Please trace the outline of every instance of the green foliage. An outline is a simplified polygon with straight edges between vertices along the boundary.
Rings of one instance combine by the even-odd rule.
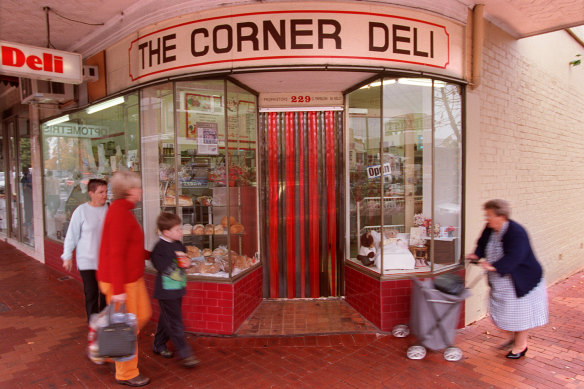
[[[576,66],[580,65],[582,60],[579,58],[578,58],[574,60],[569,62],[570,65],[572,66]],[[582,56],[581,54],[577,54],[576,57],[580,57]]]

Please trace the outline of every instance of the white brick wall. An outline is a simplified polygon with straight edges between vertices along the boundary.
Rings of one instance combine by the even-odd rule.
[[[517,41],[491,25],[487,25],[483,57],[483,76],[481,86],[469,93],[479,102],[469,109],[480,110],[473,114],[481,123],[469,123],[467,157],[477,159],[467,165],[467,196],[472,200],[467,203],[467,252],[472,250],[484,223],[480,207],[487,199],[500,198],[508,200],[512,206],[512,218],[527,228],[537,257],[543,265],[548,284],[556,282],[584,267],[584,67],[570,69],[569,62],[578,53],[584,52],[564,31]],[[467,324],[484,315],[487,290],[484,286],[478,288],[473,298],[467,304]]]

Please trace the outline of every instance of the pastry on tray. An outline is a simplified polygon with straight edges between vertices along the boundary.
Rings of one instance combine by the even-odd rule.
[[[179,206],[191,206],[193,205],[192,198],[188,196],[184,195],[179,195]]]
[[[204,228],[204,234],[211,235],[214,233],[214,226],[211,224],[207,224]]]
[[[232,216],[229,217],[229,224],[228,224],[228,220],[227,216],[226,216],[222,218],[221,223],[221,224],[223,227],[227,227],[229,225],[232,225],[236,223],[236,219]]]
[[[239,234],[243,233],[244,229],[244,226],[240,223],[236,223],[230,226],[230,232],[234,234]]]
[[[192,258],[193,257],[197,257],[201,256],[201,252],[199,248],[196,246],[189,245],[187,246],[186,247],[187,251],[187,255]]]
[[[192,234],[197,235],[204,235],[205,233],[205,227],[201,224],[196,224],[194,227],[193,225]]]

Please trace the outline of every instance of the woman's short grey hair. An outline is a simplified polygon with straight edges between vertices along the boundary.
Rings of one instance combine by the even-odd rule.
[[[124,171],[119,171],[114,174],[110,182],[112,192],[115,200],[120,199],[126,198],[130,189],[135,188],[141,188],[141,180],[140,176],[136,173],[128,170],[122,170]]]
[[[483,206],[484,210],[492,210],[496,216],[503,216],[507,219],[509,219],[511,213],[511,209],[510,205],[507,201],[500,199],[494,199],[486,202]]]

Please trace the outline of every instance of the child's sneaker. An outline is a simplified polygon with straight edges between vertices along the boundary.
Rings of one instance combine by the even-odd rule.
[[[158,351],[154,349],[153,350],[154,354],[162,356],[164,358],[172,358],[174,353],[166,349],[164,350]]]
[[[194,356],[192,355],[188,357],[181,360],[181,364],[185,367],[187,368],[191,368],[199,364],[200,361]]]

